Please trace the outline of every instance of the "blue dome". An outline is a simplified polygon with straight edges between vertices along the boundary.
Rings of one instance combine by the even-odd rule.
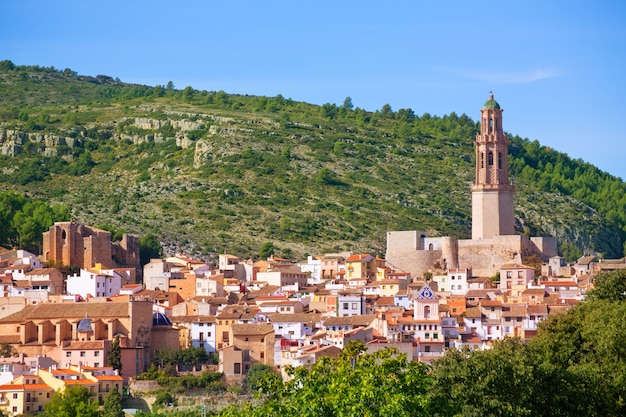
[[[83,319],[78,323],[77,330],[79,332],[93,332],[92,323],[90,318],[87,317]]]
[[[172,324],[168,317],[164,314],[159,312],[155,312],[152,317],[153,321],[153,326],[163,325],[166,326],[171,326]]]

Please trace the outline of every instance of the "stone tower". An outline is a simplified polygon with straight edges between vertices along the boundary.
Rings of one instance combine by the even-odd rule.
[[[472,188],[472,240],[487,239],[502,235],[514,235],[513,185],[509,183],[508,172],[508,142],[502,127],[502,110],[491,92],[489,98],[481,110],[480,132],[476,137],[475,147],[476,157],[475,182]]]

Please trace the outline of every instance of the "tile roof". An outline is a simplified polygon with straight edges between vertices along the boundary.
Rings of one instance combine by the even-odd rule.
[[[55,319],[65,318],[74,319],[82,319],[87,315],[92,318],[109,317],[129,317],[129,303],[124,302],[120,303],[116,302],[92,302],[83,302],[79,303],[45,303],[27,306],[20,311],[0,319],[0,323],[7,323],[22,322],[30,320]]]
[[[98,350],[104,348],[104,343],[103,339],[98,341],[71,341],[66,345],[61,348],[64,350]]]
[[[305,323],[313,323],[321,321],[321,314],[309,313],[283,314],[276,313],[271,315],[269,320],[273,323],[298,323],[296,322]]]
[[[324,326],[341,325],[366,326],[370,325],[371,323],[376,317],[375,315],[353,315],[355,316],[335,317],[327,317],[322,319],[323,324]]]
[[[275,332],[272,324],[266,323],[257,323],[253,324],[232,324],[231,328],[233,335],[263,335]]]

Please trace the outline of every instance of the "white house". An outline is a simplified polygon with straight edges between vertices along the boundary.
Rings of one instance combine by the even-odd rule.
[[[120,294],[122,278],[119,274],[112,270],[108,270],[98,269],[96,264],[96,268],[88,270],[84,269],[80,269],[80,275],[76,274],[67,278],[66,282],[67,290],[67,294],[74,295],[79,295],[86,299],[88,295],[92,297],[106,297]]]
[[[199,316],[197,319],[190,322],[190,346],[204,348],[209,355],[214,355],[216,351],[216,328],[215,317]]]
[[[310,275],[308,279],[308,284],[313,285],[318,284],[322,282],[322,263],[321,259],[312,256],[308,256],[306,262],[301,262],[296,265],[300,267],[302,272],[308,272]]]
[[[449,269],[446,275],[439,275],[433,276],[433,281],[437,282],[439,292],[448,292],[455,295],[464,295],[468,290],[468,280],[472,278],[472,268],[466,268],[464,269]]]

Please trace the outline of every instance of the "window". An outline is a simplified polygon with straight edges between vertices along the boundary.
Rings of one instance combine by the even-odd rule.
[[[71,357],[72,352],[71,351],[67,351],[66,353],[66,357]]]
[[[80,357],[84,357],[86,356],[86,352],[84,351],[80,351]]]
[[[100,355],[100,351],[95,351],[94,354],[95,357],[99,357]]]
[[[488,155],[488,164],[489,166],[493,166],[494,162],[494,157],[492,152],[489,152]]]
[[[433,339],[438,339],[438,333],[434,333],[433,335]]]
[[[207,332],[207,337],[211,337],[211,332]]]
[[[46,398],[50,398],[50,394],[51,396],[50,392],[47,392],[46,394]]]
[[[343,304],[343,309],[348,309],[349,303],[345,302]]]
[[[500,151],[498,154],[498,168],[501,169],[502,167],[502,154]]]
[[[18,398],[18,394],[17,393],[13,393],[13,399],[17,399]]]
[[[94,367],[98,368],[99,366],[100,368],[100,363],[99,362],[95,362],[94,365]]]
[[[247,338],[246,336],[245,341],[248,342],[249,340],[248,336]]]
[[[352,303],[352,309],[354,309],[354,310],[358,309],[358,304],[356,303]]]
[[[260,352],[260,358],[263,359],[264,359],[264,352]]]
[[[430,333],[425,333],[425,337],[427,340],[430,336]]]
[[[200,341],[204,341],[204,332],[200,332],[199,335],[199,339]]]

